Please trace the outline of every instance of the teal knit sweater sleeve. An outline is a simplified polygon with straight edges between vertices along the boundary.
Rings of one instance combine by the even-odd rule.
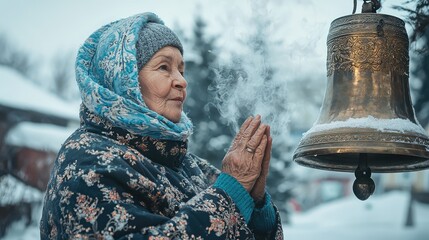
[[[237,206],[241,214],[247,223],[249,223],[251,217],[255,206],[254,202],[252,198],[245,188],[233,177],[225,173],[221,173],[217,179],[213,186],[221,189],[227,193],[231,198]]]
[[[251,218],[249,225],[251,228],[255,229],[255,231],[263,233],[264,232],[268,232],[273,231],[276,225],[276,213],[273,205],[271,199],[271,197],[266,191],[265,196],[265,200],[264,204],[261,208],[255,207],[253,212]]]

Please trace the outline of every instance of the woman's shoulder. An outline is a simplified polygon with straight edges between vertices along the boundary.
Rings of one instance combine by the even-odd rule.
[[[79,128],[64,142],[58,154],[57,160],[57,164],[63,162],[77,161],[77,165],[87,164],[89,160],[92,164],[108,165],[112,162],[128,157],[136,157],[137,153],[130,149],[124,144],[105,135],[94,132],[87,131],[83,128]]]
[[[114,134],[113,132],[109,133],[102,133],[89,131],[85,128],[81,127],[74,132],[63,144],[61,150],[75,150],[79,151],[83,150],[84,151],[90,149],[106,149],[107,147],[112,148],[118,148],[125,149],[127,146],[119,141],[113,137],[108,136],[108,134]]]

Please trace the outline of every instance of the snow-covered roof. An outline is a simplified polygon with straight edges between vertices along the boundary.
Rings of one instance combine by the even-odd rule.
[[[79,108],[78,104],[70,104],[64,101],[53,94],[45,91],[35,84],[13,69],[4,66],[0,66],[0,105],[3,105],[17,108],[25,110],[31,110],[64,118],[78,120]]]
[[[26,122],[21,122],[11,129],[6,136],[6,143],[10,145],[23,147],[27,147],[44,151],[48,150],[53,152],[57,152],[60,148],[62,144],[74,131],[77,127],[62,127],[50,124],[45,124]]]
[[[43,197],[43,193],[35,188],[34,188],[23,183],[10,175],[4,175],[0,177],[0,206],[4,206],[11,205],[22,202],[30,203],[33,202],[40,202]]]

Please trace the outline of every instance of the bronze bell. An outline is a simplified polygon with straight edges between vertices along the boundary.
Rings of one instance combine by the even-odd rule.
[[[310,130],[304,134],[292,158],[299,164],[314,168],[338,171],[355,171],[357,181],[363,177],[370,181],[371,172],[397,172],[421,170],[429,167],[429,138],[416,119],[410,96],[408,77],[409,71],[409,43],[404,22],[400,19],[389,15],[374,13],[363,13],[349,15],[335,19],[331,24],[327,40],[327,86],[323,104],[318,119]],[[364,197],[360,198],[356,192],[362,186],[355,182],[354,190],[356,195],[362,200],[368,198],[374,190],[374,184],[370,182],[369,191]]]

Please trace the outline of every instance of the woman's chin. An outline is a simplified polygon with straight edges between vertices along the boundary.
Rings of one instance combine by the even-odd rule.
[[[163,117],[165,117],[169,120],[174,123],[179,123],[181,119],[181,110],[180,113],[168,114]]]

